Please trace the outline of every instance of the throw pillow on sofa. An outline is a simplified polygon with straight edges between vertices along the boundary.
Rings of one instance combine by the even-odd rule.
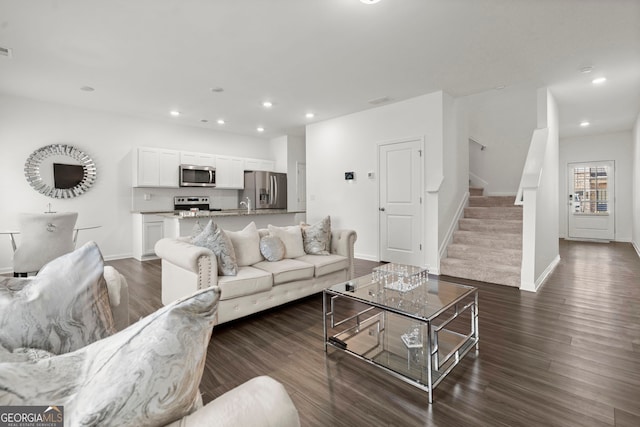
[[[307,254],[316,255],[329,255],[331,247],[331,226],[330,217],[327,216],[317,223],[312,225],[301,223],[302,234],[303,238],[304,250]]]
[[[231,240],[236,254],[237,262],[238,266],[249,266],[255,264],[264,260],[259,248],[260,236],[257,228],[254,222],[250,222],[242,231],[225,231]]]
[[[90,242],[80,248],[53,260],[44,266],[37,275],[29,278],[0,277],[0,344],[10,351],[23,347],[39,349],[58,354],[65,353],[79,349],[93,342],[109,336],[116,332],[109,302],[109,297],[103,274],[104,268],[103,259],[97,244]]]
[[[192,244],[210,249],[216,255],[219,274],[227,276],[233,276],[237,275],[237,262],[234,247],[231,240],[223,230],[210,220],[203,230],[192,239]]]
[[[66,425],[129,426],[165,425],[190,413],[201,405],[198,390],[217,309],[220,292],[218,287],[211,287],[174,302],[135,323],[124,330],[74,352],[34,362],[0,363],[0,405],[64,405]]]
[[[285,254],[285,247],[281,239],[275,236],[265,236],[260,239],[260,250],[265,259],[270,262],[275,262],[279,261],[283,259]]]
[[[270,236],[275,236],[281,239],[285,247],[285,258],[297,258],[305,255],[300,225],[284,227],[277,227],[270,224],[269,223],[268,228]]]

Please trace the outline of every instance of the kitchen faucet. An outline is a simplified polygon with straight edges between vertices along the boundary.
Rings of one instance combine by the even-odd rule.
[[[246,206],[247,210],[247,213],[250,213],[251,207],[251,201],[249,197],[245,197],[246,201],[244,200],[243,199],[240,203],[241,206]]]

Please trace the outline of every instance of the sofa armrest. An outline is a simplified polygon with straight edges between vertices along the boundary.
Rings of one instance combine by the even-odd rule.
[[[194,245],[187,241],[170,238],[163,238],[157,242],[154,249],[156,254],[162,261],[162,304],[167,304],[201,289],[217,285],[218,277],[217,258],[210,249]]]
[[[189,415],[168,425],[167,427],[230,427],[235,426],[270,427],[274,426],[283,427],[299,427],[300,423],[297,410],[282,384],[267,376],[261,376],[252,379],[231,390]]]
[[[358,236],[354,230],[344,229],[333,229],[331,239],[331,253],[347,257],[349,260],[349,278],[353,280],[354,270],[353,262],[354,258],[354,246]]]
[[[123,275],[118,272],[113,266],[104,266],[104,276],[107,286],[112,314],[116,330],[120,331],[129,326],[129,294],[127,282]]]

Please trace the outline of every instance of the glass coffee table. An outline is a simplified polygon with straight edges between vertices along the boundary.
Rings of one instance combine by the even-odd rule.
[[[323,312],[324,348],[325,352],[330,348],[338,349],[381,368],[392,375],[427,392],[429,404],[433,402],[433,390],[474,347],[477,352],[479,346],[478,323],[478,288],[453,283],[428,277],[426,269],[398,264],[386,264],[375,269],[371,274],[333,286],[323,291]]]

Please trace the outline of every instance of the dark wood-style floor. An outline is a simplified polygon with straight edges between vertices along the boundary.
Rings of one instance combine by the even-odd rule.
[[[317,295],[244,319],[215,327],[201,386],[205,403],[256,375],[268,375],[283,383],[298,409],[303,426],[625,426],[640,426],[640,261],[631,244],[620,243],[604,244],[561,241],[561,263],[538,293],[529,293],[506,287],[462,280],[479,288],[480,329],[480,352],[469,354],[434,391],[434,405],[428,405],[426,393],[348,355],[337,352],[324,353],[322,343],[321,297]],[[109,262],[127,277],[131,294],[130,309],[133,321],[160,307],[160,266],[158,261],[140,262],[129,259]],[[367,274],[374,263],[357,261],[357,275]]]

